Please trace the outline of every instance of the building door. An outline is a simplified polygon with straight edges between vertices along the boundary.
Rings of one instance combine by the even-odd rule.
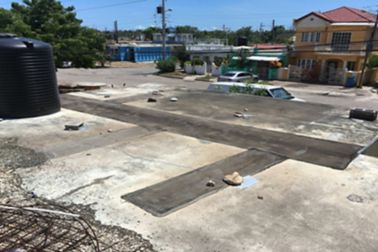
[[[257,73],[260,79],[268,79],[269,63],[270,62],[262,61],[258,61],[257,64]]]
[[[325,71],[326,71],[325,75],[326,81],[328,84],[337,85],[344,85],[343,81],[344,75],[344,69],[342,69],[342,64],[343,62],[339,60],[327,60],[326,64],[326,68]]]

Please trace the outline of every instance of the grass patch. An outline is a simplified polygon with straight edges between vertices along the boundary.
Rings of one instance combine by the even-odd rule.
[[[158,73],[157,75],[164,77],[171,78],[179,79],[183,79],[184,77],[188,76],[188,75],[180,71],[174,71],[176,72],[164,73]]]
[[[248,81],[244,81],[243,83],[248,84],[252,84],[267,85],[273,85],[269,82],[264,80],[255,81],[251,80],[246,80]]]
[[[196,78],[197,81],[204,81],[209,82],[214,81],[214,78],[216,81],[216,77],[214,77],[210,75],[205,75],[207,76],[204,76]]]

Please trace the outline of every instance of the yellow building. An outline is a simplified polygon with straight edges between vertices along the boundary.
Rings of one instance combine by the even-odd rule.
[[[359,71],[362,69],[367,42],[371,36],[376,19],[376,15],[360,10],[348,7],[341,7],[336,9],[325,12],[312,12],[294,21],[294,25],[296,30],[295,41],[293,50],[290,54],[290,64],[295,65],[303,69],[302,80],[313,81],[328,82],[339,70]],[[378,32],[376,32],[376,39],[378,42]],[[376,50],[378,44],[375,40]]]

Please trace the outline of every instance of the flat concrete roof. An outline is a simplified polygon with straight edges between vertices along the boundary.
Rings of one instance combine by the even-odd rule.
[[[47,154],[47,161],[32,167],[18,167],[13,170],[22,182],[22,188],[40,197],[62,204],[73,204],[89,206],[99,223],[134,230],[146,238],[160,251],[322,251],[332,250],[353,251],[374,251],[378,245],[376,237],[378,233],[377,198],[378,158],[357,154],[369,142],[376,136],[377,122],[365,122],[347,119],[347,111],[332,106],[274,100],[266,98],[236,95],[225,95],[194,91],[166,90],[159,96],[136,89],[132,96],[127,90],[116,89],[117,96],[102,100],[102,91],[62,96],[63,110],[59,113],[45,117],[0,121],[0,138],[16,138],[18,144]],[[222,175],[237,170],[244,176],[251,175],[257,182],[243,189],[226,186],[222,181]],[[64,124],[84,121],[84,127],[78,131],[64,131]],[[209,189],[204,182],[210,179],[215,181],[215,189]],[[157,103],[146,103],[150,95],[157,99]],[[233,117],[235,112],[245,113],[245,118]],[[170,97],[178,97],[178,102],[170,102]]]
[[[105,103],[96,100],[86,99],[79,99],[68,95],[63,97],[62,104],[69,108],[84,112],[89,112],[119,120],[136,123],[150,128],[163,129],[181,134],[244,148],[254,148],[270,152],[277,153],[286,157],[306,161],[339,169],[345,169],[348,164],[357,154],[362,147],[355,145],[296,135],[291,133],[281,132],[257,128],[252,126],[248,127],[236,125],[232,125],[218,121],[184,115],[179,115],[130,106],[111,102]],[[285,103],[286,101],[267,99],[263,101],[270,103],[272,102],[280,104]],[[248,98],[253,100],[260,97],[249,96]],[[296,107],[303,107],[297,103]],[[232,112],[228,116],[233,117]]]
[[[315,104],[307,102],[301,103],[285,100],[279,100],[255,96],[236,94],[221,94],[204,91],[173,91],[171,92],[165,92],[163,96],[157,97],[157,103],[147,103],[146,100],[148,96],[140,97],[139,100],[131,100],[125,103],[127,105],[167,112],[179,115],[188,115],[197,117],[210,119],[234,125],[252,126],[258,128],[281,132],[292,133],[310,137],[360,145],[366,145],[376,136],[376,132],[378,128],[378,123],[358,120],[353,120],[349,119],[349,110],[334,107],[329,105]],[[232,115],[236,112],[240,112],[244,114],[246,118],[237,118]],[[169,101],[169,97],[177,97],[180,102],[174,103]]]

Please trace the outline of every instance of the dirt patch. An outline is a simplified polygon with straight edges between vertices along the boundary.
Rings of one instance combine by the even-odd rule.
[[[42,153],[35,152],[34,150],[23,147],[17,145],[17,139],[13,138],[0,138],[0,222],[2,225],[0,228],[0,251],[13,251],[13,249],[24,249],[32,251],[40,251],[43,249],[34,249],[46,245],[49,251],[62,251],[54,248],[70,247],[70,251],[123,251],[128,252],[145,251],[150,252],[154,251],[151,243],[136,232],[118,227],[103,225],[95,220],[95,213],[89,206],[77,205],[73,204],[69,205],[65,205],[38,197],[35,193],[26,191],[21,186],[22,182],[20,178],[14,171],[18,168],[31,167],[40,165],[44,163],[49,159]],[[25,209],[25,207],[48,209],[54,211],[61,211],[80,216],[80,220],[85,222],[88,227],[84,227],[76,220],[68,220],[58,215],[38,212],[33,214],[33,212]],[[84,234],[89,230],[93,233],[91,236]],[[44,240],[46,243],[37,243]],[[91,246],[98,243],[98,246]],[[9,234],[14,234],[10,238]]]
[[[127,61],[121,61],[117,62],[111,62],[110,68],[137,68],[149,66],[153,66],[155,64],[153,63],[138,63]]]
[[[179,79],[183,79],[184,77],[188,76],[188,75],[184,73],[179,71],[174,71],[176,72],[164,73],[159,73],[156,75],[163,77],[170,78]]]

